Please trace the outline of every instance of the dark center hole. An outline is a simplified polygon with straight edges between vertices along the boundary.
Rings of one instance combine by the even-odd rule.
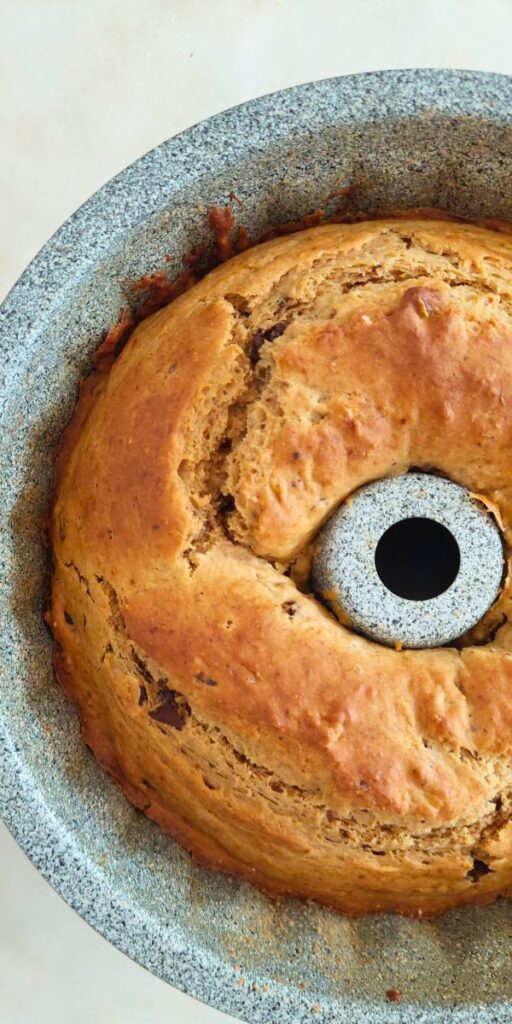
[[[414,517],[402,520],[392,525],[380,538],[375,553],[375,564],[379,577],[388,590],[401,598],[418,601],[432,599],[447,590],[457,577],[460,565],[460,552],[456,540],[446,527],[428,518]]]

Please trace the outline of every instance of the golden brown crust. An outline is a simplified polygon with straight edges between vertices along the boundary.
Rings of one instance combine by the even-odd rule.
[[[459,904],[489,901],[512,885],[512,658],[509,581],[489,615],[457,648],[398,652],[378,646],[346,630],[293,581],[319,528],[343,499],[364,482],[416,466],[434,469],[480,493],[500,510],[507,544],[511,532],[512,388],[512,240],[504,234],[461,224],[423,219],[323,226],[246,251],[136,328],[109,374],[97,378],[71,429],[53,511],[52,538],[55,562],[51,622],[61,652],[59,674],[80,710],[87,742],[134,802],[205,862],[253,880],[268,892],[307,896],[351,914],[379,910],[431,914]]]

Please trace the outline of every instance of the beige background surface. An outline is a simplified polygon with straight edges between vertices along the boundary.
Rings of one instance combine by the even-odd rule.
[[[47,238],[77,206],[117,171],[169,136],[214,112],[263,93],[316,78],[382,68],[424,66],[462,67],[512,73],[512,0],[315,0],[84,0],[0,0],[0,300]],[[205,1007],[151,977],[101,939],[69,909],[38,875],[0,824],[0,1024],[221,1024],[232,1019]]]

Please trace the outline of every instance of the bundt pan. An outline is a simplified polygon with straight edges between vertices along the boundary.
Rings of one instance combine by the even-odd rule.
[[[42,621],[50,567],[40,539],[59,436],[73,409],[78,381],[104,334],[125,309],[132,282],[162,268],[172,277],[180,272],[182,254],[210,240],[206,209],[228,203],[233,193],[244,203],[240,215],[252,235],[325,206],[327,197],[356,184],[347,201],[360,210],[437,206],[471,218],[512,218],[512,79],[492,74],[425,70],[386,72],[319,82],[278,93],[221,114],[169,141],[128,168],[91,199],[60,229],[29,267],[0,309],[1,383],[1,609],[3,654],[0,676],[0,813],[23,849],[64,898],[105,937],[155,974],[206,1002],[248,1022],[345,1022],[492,1022],[512,1020],[512,975],[510,971],[511,904],[505,898],[488,907],[454,911],[429,921],[384,916],[350,919],[298,901],[271,902],[249,885],[198,867],[185,851],[131,807],[90,755],[80,738],[77,716],[53,679],[50,637]]]

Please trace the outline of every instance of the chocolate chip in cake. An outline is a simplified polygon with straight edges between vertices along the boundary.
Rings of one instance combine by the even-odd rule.
[[[288,323],[284,322],[281,322],[276,324],[267,330],[264,335],[266,340],[271,342],[282,335],[286,329]]]
[[[178,730],[182,730],[184,725],[184,721],[177,705],[176,705],[170,703],[159,706],[150,712],[150,717],[159,722],[170,725]]]
[[[269,783],[271,790],[278,793],[283,793],[285,788],[283,783],[278,780],[274,780]]]
[[[260,357],[260,350],[265,343],[273,341],[282,335],[288,326],[286,322],[282,322],[276,324],[269,328],[263,331],[262,330],[256,331],[252,338],[249,353],[250,360],[253,366],[257,363]]]
[[[222,495],[219,500],[219,510],[221,514],[226,514],[230,513],[234,511],[236,506],[234,497],[229,494],[225,495]]]
[[[135,663],[136,670],[144,679],[148,683],[154,683],[155,681],[154,677],[141,657],[137,653],[132,647],[132,657]]]
[[[235,293],[226,293],[225,299],[241,317],[246,317],[250,316],[251,310],[247,298],[241,294]]]
[[[161,704],[149,712],[149,716],[159,723],[170,725],[178,730],[182,730],[191,712],[191,708],[183,696],[178,691],[161,688],[158,695]]]
[[[467,873],[467,877],[476,883],[483,877],[493,870],[484,862],[478,858],[473,858],[473,868]]]
[[[281,606],[282,608],[290,618],[293,618],[299,609],[299,605],[294,600],[289,600],[284,602]]]
[[[208,675],[201,671],[195,674],[195,678],[200,682],[205,684],[211,687],[217,686],[218,684],[216,680]]]
[[[249,356],[252,365],[254,366],[258,362],[260,350],[265,342],[264,332],[257,331],[252,338]]]

